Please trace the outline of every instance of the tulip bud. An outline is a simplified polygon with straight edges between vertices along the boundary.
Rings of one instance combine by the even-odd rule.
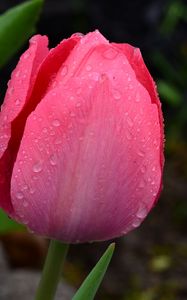
[[[163,161],[163,123],[160,103],[154,83],[145,65],[139,50],[127,44],[110,43],[96,30],[84,36],[76,33],[53,49],[48,50],[46,36],[35,35],[31,40],[29,49],[22,55],[18,64],[11,77],[0,115],[0,205],[13,219],[25,224],[31,230],[40,235],[72,243],[111,239],[123,235],[140,225],[159,197],[162,181]]]

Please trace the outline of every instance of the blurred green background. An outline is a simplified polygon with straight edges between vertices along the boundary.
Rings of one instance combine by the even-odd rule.
[[[164,177],[164,188],[159,202],[140,228],[117,241],[117,248],[110,268],[96,299],[101,300],[109,299],[124,300],[182,300],[187,299],[187,178],[187,43],[187,3],[183,0],[164,1],[160,0],[125,1],[87,0],[45,0],[43,10],[37,25],[37,32],[49,35],[51,48],[74,32],[88,32],[97,28],[111,41],[129,43],[140,48],[146,63],[157,83],[159,93],[162,103],[165,122],[166,144],[165,152],[166,156],[166,161]],[[30,245],[31,241],[24,229],[8,219],[4,214],[0,211],[0,239],[7,254],[7,258],[11,267],[39,268],[45,251],[40,252],[40,259],[35,262],[29,250],[30,246],[24,248],[28,253],[28,259],[23,260],[17,249],[23,248],[23,245]],[[65,278],[72,285],[77,287],[106,247],[106,242],[92,245],[81,245],[72,247],[65,269]],[[24,44],[8,61],[0,70],[0,100],[3,101],[6,85],[11,73],[15,66],[20,54],[26,46],[23,39],[20,44]],[[0,14],[15,5],[24,2],[13,0],[0,0]],[[33,26],[23,32],[25,40],[36,30]],[[32,247],[40,247],[35,240]],[[14,254],[9,250],[9,248],[16,250]],[[37,20],[30,18],[30,22]],[[32,266],[28,261],[32,261]]]

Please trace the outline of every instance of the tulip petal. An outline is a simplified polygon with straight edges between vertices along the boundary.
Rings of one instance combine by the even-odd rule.
[[[43,37],[38,35],[31,38],[30,42],[30,46],[21,57],[19,62],[16,68],[12,73],[11,79],[8,84],[8,90],[7,90],[4,102],[1,108],[0,119],[0,134],[1,138],[0,151],[0,157],[4,154],[11,134],[10,124],[18,115],[20,113],[29,97],[36,79],[37,71],[42,61],[47,54],[48,51],[47,46],[47,37]]]
[[[1,196],[0,201],[0,206],[8,212],[10,212],[12,209],[10,197],[10,181],[12,166],[15,156],[14,151],[7,149],[8,144],[11,136],[11,124],[17,117],[22,110],[26,103],[32,90],[34,84],[36,79],[37,71],[42,61],[46,55],[48,51],[47,46],[47,37],[38,36],[33,37],[30,41],[30,46],[28,50],[22,55],[18,64],[12,75],[8,85],[8,89],[5,98],[4,103],[1,108],[0,119],[0,192]],[[18,134],[18,131],[15,133]]]
[[[127,58],[107,42],[95,46],[81,63],[71,78],[51,87],[34,111],[28,117],[12,175],[11,190],[12,201],[16,218],[27,225],[30,229],[42,235],[55,238],[67,242],[84,242],[94,240],[104,240],[119,236],[131,230],[139,225],[147,215],[157,197],[161,184],[162,169],[160,161],[160,154],[162,147],[160,113],[158,106],[153,102],[147,90],[140,82]],[[82,38],[66,60],[76,60],[79,48],[82,49]]]
[[[0,189],[4,192],[0,204],[9,214],[12,209],[10,198],[10,183],[12,170],[22,136],[26,120],[28,116],[35,108],[47,91],[51,81],[56,73],[79,39],[81,37],[73,35],[69,40],[64,40],[54,49],[53,49],[48,53],[46,37],[36,36],[31,39],[31,46],[34,45],[36,49],[35,52],[29,49],[23,56],[24,62],[19,64],[14,72],[7,94],[3,108],[0,116],[2,121],[2,132],[0,132],[2,140],[1,147],[3,157],[2,157],[0,162],[1,166],[1,171],[0,178],[1,185]],[[18,109],[11,109],[13,101],[19,97]],[[22,74],[25,79],[25,84],[23,84],[22,80],[17,78]],[[5,169],[8,164],[9,166],[9,170]],[[24,61],[29,57],[29,62]],[[9,145],[7,151],[6,148],[9,142]],[[28,77],[24,74],[28,74]],[[11,140],[9,141],[11,135]]]
[[[160,122],[161,126],[160,125],[161,135],[161,142],[162,148],[160,153],[161,155],[161,164],[163,169],[164,161],[164,150],[163,152],[164,144],[164,136],[163,117],[161,109],[161,103],[159,99],[156,86],[145,64],[139,48],[136,48],[128,44],[120,44],[112,43],[113,46],[119,50],[121,50],[127,58],[133,69],[136,75],[138,81],[145,87],[149,94],[151,98],[151,101],[157,105],[158,106],[158,110]]]

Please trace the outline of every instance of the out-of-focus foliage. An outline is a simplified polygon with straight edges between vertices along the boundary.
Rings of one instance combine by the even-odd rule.
[[[8,217],[0,208],[0,234],[3,233],[4,233],[14,230],[24,230],[24,226],[23,226],[8,218]]]
[[[19,5],[18,5],[4,13],[4,14],[0,16],[0,68],[11,58],[11,56],[17,52],[34,32],[35,30],[35,25],[40,13],[43,2],[43,0],[32,0]]]
[[[165,103],[167,113],[165,114],[166,120],[166,124],[167,150],[169,150],[171,145],[173,145],[173,140],[187,142],[186,138],[187,116],[187,38],[181,38],[185,34],[181,34],[180,30],[181,22],[183,26],[187,25],[187,4],[183,1],[174,0],[169,2],[168,6],[165,11],[159,30],[162,44],[171,44],[173,48],[169,49],[156,50],[152,53],[151,57],[160,77],[158,79],[158,88],[161,99],[166,102]],[[174,43],[171,41],[177,41]]]

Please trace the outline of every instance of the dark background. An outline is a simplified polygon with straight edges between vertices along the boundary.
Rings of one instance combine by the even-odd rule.
[[[96,0],[92,1],[86,0],[46,0],[45,3],[44,9],[39,22],[37,31],[41,34],[47,34],[49,38],[51,47],[53,47],[59,43],[63,38],[69,37],[72,33],[77,32],[87,33],[96,29],[99,29],[104,36],[108,39],[115,42],[126,42],[141,48],[144,57],[148,65],[151,66],[149,58],[153,49],[166,49],[171,51],[171,41],[162,38],[159,31],[159,26],[169,2],[169,1],[158,0],[128,1],[121,0],[113,1],[101,0],[103,1]],[[11,71],[15,65],[19,54],[18,55],[3,71],[1,78],[1,88],[7,80]],[[1,13],[15,5],[23,2],[24,1],[8,0],[0,0],[0,13]]]
[[[187,225],[187,138],[186,133],[187,123],[187,1],[139,0],[130,1],[120,0],[116,1],[98,0],[91,1],[87,0],[46,0],[43,11],[36,31],[41,34],[47,34],[52,48],[63,39],[75,32],[87,33],[98,28],[107,39],[116,42],[126,42],[140,48],[146,63],[157,83],[162,103],[165,121],[166,143],[165,155],[166,159],[164,178],[164,187],[161,198],[156,207],[149,215],[141,227],[124,237],[117,240],[117,248],[113,260],[102,287],[95,299],[102,300],[108,299],[125,300],[187,300],[187,235],[186,231]],[[91,245],[81,245],[72,247],[65,268],[65,277],[70,284],[77,287],[109,243],[100,243]],[[39,266],[30,258],[24,261],[19,255],[15,257],[11,254],[7,245],[11,245],[12,236],[1,236],[11,267],[27,267]],[[21,51],[0,72],[0,98],[3,99],[8,79],[18,60]],[[23,1],[0,0],[0,13]],[[22,247],[19,241],[15,244],[15,237],[12,247]],[[32,266],[28,263],[32,260]]]

